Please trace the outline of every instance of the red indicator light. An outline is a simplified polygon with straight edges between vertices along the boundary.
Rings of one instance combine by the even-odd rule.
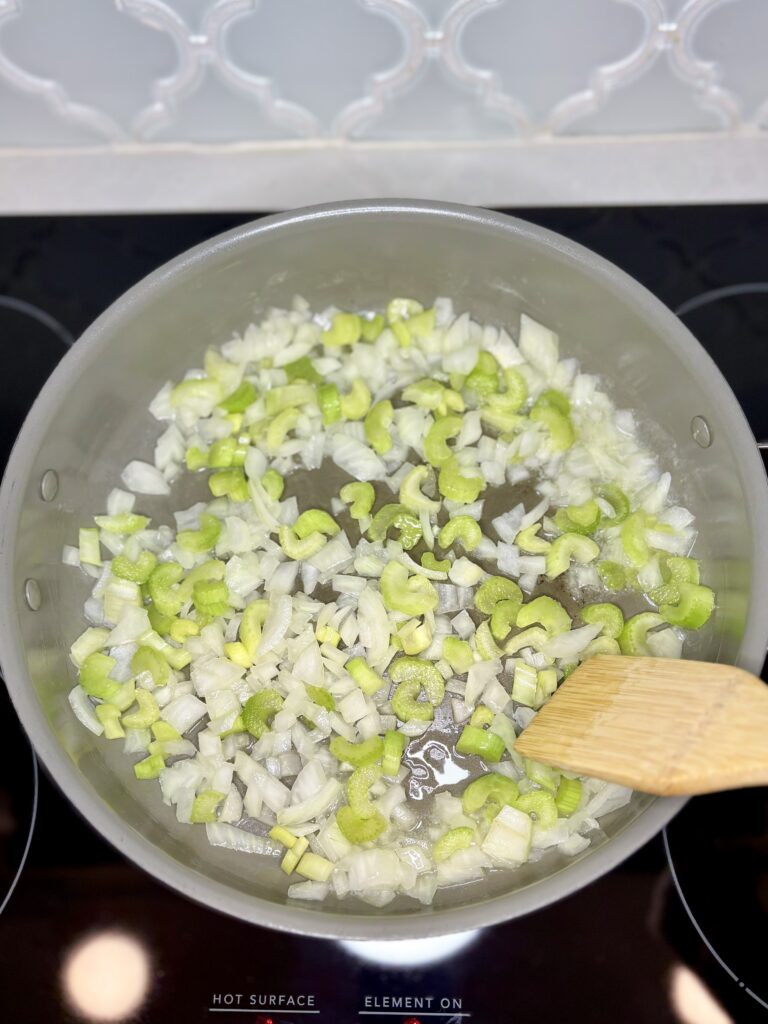
[[[418,1019],[414,1017],[409,1017],[411,1018],[407,1018],[404,1024],[421,1024],[421,1023]]]

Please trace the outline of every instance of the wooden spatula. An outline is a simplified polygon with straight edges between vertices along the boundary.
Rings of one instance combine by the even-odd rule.
[[[586,661],[568,677],[517,740],[515,749],[527,758],[657,795],[691,795],[749,786],[768,785],[768,685],[745,670],[725,664],[646,657],[596,656]]]

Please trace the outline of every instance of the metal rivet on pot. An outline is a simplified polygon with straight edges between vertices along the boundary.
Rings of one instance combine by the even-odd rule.
[[[43,500],[49,502],[55,498],[58,492],[59,484],[58,476],[54,470],[48,470],[42,475],[40,486],[40,493]]]
[[[42,604],[42,595],[39,585],[36,580],[30,578],[25,581],[24,588],[24,592],[25,600],[30,610],[35,611],[39,610]]]
[[[690,427],[691,431],[691,436],[698,445],[703,448],[708,448],[712,443],[712,437],[710,428],[708,423],[702,416],[698,415],[692,419]]]

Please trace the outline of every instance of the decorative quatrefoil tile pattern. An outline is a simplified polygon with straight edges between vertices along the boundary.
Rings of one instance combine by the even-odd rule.
[[[768,128],[768,0],[0,0],[0,147],[180,143],[213,144],[283,140],[381,140],[402,142],[705,131],[754,133]]]

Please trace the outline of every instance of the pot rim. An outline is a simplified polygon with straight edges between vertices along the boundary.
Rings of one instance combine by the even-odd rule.
[[[554,232],[510,216],[465,205],[415,200],[371,200],[316,205],[260,218],[220,234],[170,260],[124,293],[84,333],[76,345],[65,355],[44,386],[26,418],[10,456],[0,491],[0,648],[8,691],[23,725],[47,771],[80,814],[126,857],[183,896],[248,922],[304,935],[340,939],[382,939],[425,938],[492,925],[530,912],[571,894],[600,877],[658,833],[686,802],[685,798],[657,799],[613,838],[542,880],[510,893],[481,899],[469,905],[400,915],[348,914],[272,902],[255,895],[248,897],[183,865],[146,839],[87,789],[74,764],[54,736],[28,680],[17,621],[14,569],[15,538],[34,457],[63,395],[73,392],[83,363],[108,344],[113,325],[178,276],[194,270],[211,257],[290,226],[294,228],[317,221],[385,215],[433,217],[529,239],[581,264],[591,275],[624,292],[623,301],[639,310],[675,348],[692,373],[717,398],[719,411],[729,427],[754,535],[768,522],[768,494],[764,469],[743,411],[714,362],[675,315],[641,284],[604,258]],[[768,616],[759,610],[768,606],[768,544],[755,549],[750,607],[738,659],[738,665],[759,673],[766,647]]]

